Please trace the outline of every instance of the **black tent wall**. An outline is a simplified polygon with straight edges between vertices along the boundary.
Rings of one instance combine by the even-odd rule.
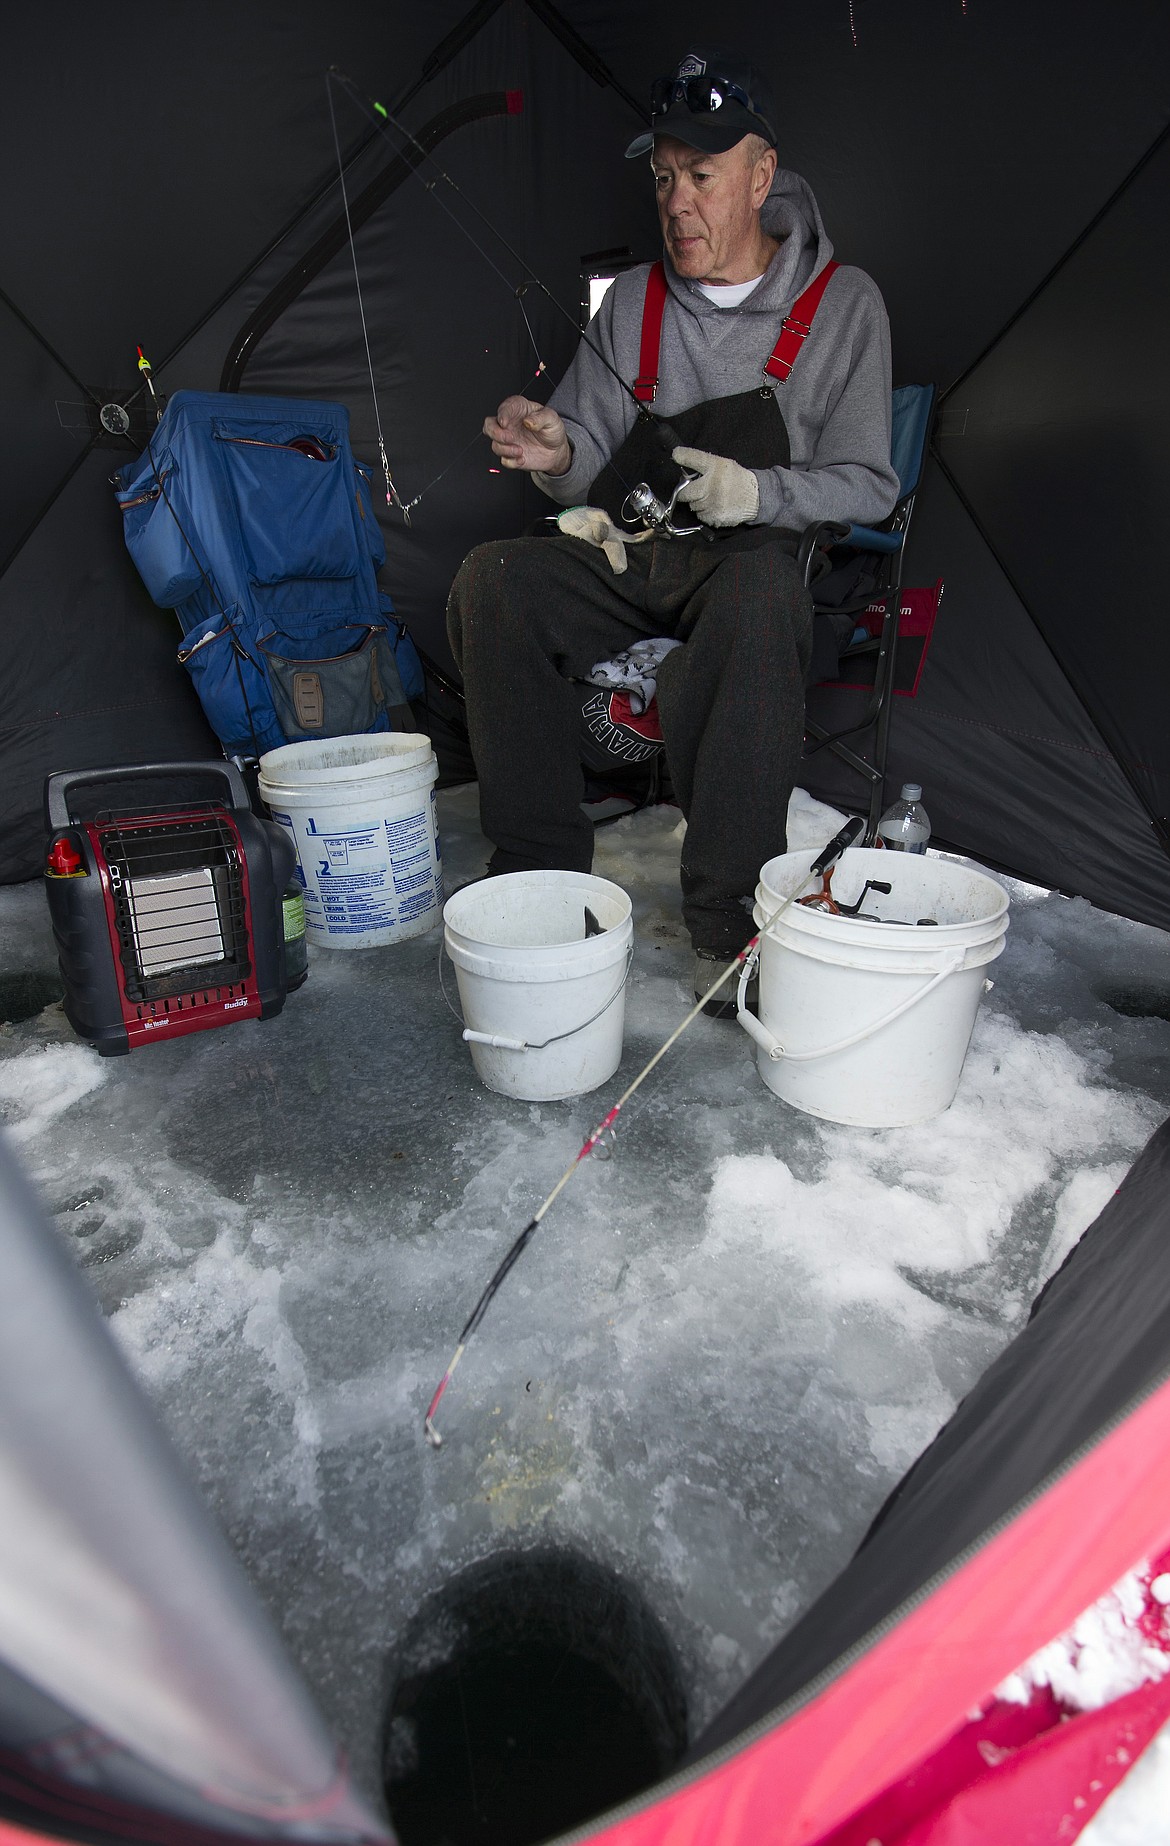
[[[1169,363],[1155,337],[1165,298],[1165,158],[1151,159],[1009,333],[996,339],[1105,207],[1166,127],[1170,17],[1139,0],[1123,0],[1106,21],[1087,1],[885,0],[861,7],[830,0],[815,9],[744,3],[722,19],[722,36],[754,47],[778,80],[783,158],[810,178],[841,256],[873,272],[891,307],[897,377],[963,383],[943,407],[940,455],[913,533],[910,580],[948,582],[919,700],[898,702],[893,767],[928,784],[936,833],[1012,869],[1153,922],[1170,923],[1166,858],[1152,824],[1166,809],[1167,747],[1154,689],[1161,662],[1153,507],[1170,469],[1151,434]],[[84,450],[95,398],[135,391],[134,344],[143,341],[163,388],[215,388],[247,316],[337,212],[335,188],[243,283],[231,285],[329,175],[333,153],[323,74],[335,62],[374,96],[398,97],[466,7],[263,4],[92,13],[72,0],[46,20],[27,15],[8,31],[4,126],[23,178],[5,194],[0,335],[11,410],[3,470],[0,605],[9,662],[1,727],[6,770],[0,878],[35,871],[40,782],[47,768],[215,748],[171,655],[177,628],[145,600],[127,560],[105,478],[120,452],[95,447],[40,525],[29,526]],[[385,581],[424,645],[440,651],[446,585],[470,543],[520,529],[540,506],[531,485],[493,474],[475,428],[501,393],[533,381],[537,361],[510,293],[416,179],[397,190],[359,233],[358,249],[389,456],[406,499],[446,467],[405,530],[393,514]],[[441,160],[570,308],[577,301],[579,253],[620,243],[653,256],[658,238],[643,171],[620,155],[639,118],[615,88],[599,86],[524,0],[505,0],[405,110],[413,128],[465,96],[522,88],[525,109],[463,128],[441,146]],[[351,405],[359,454],[377,459],[350,261],[343,250],[254,347],[241,388],[336,396]],[[594,0],[564,0],[560,13],[636,97],[710,16],[696,3],[639,12]],[[546,302],[528,295],[538,346],[555,377],[573,334]],[[366,119],[343,97],[337,118],[347,148],[367,134]],[[390,154],[377,142],[355,164],[356,186]],[[495,261],[515,275],[499,244],[467,218]],[[821,757],[810,785],[836,791]]]

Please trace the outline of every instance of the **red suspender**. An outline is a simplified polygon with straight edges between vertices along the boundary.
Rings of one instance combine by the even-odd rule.
[[[787,381],[803,343],[809,332],[826,287],[838,265],[835,261],[829,261],[795,302],[784,322],[775,347],[764,367],[765,373],[779,382]]]
[[[668,290],[664,265],[660,260],[653,265],[648,276],[642,322],[639,373],[633,388],[635,397],[642,403],[653,403],[658,385],[658,366],[662,322]]]
[[[837,261],[830,261],[795,302],[784,322],[776,344],[764,367],[765,374],[781,383],[787,380],[812,323],[828,283],[838,266]],[[633,387],[635,397],[642,403],[653,403],[659,382],[658,370],[662,323],[668,290],[664,265],[660,260],[652,266],[648,277],[643,312],[638,376]]]

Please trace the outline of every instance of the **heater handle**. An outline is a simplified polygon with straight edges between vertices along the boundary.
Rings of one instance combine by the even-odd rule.
[[[221,778],[228,788],[232,809],[250,810],[251,804],[246,785],[238,768],[227,760],[205,759],[201,760],[115,766],[53,773],[47,778],[45,789],[45,815],[49,829],[54,830],[74,824],[69,798],[72,791],[88,783],[134,782],[155,775],[172,777],[194,774]]]

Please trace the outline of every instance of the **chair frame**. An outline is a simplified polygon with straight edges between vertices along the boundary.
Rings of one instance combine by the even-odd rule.
[[[844,647],[839,661],[876,654],[874,685],[861,715],[848,725],[832,731],[806,715],[806,760],[825,747],[863,780],[868,789],[865,843],[872,844],[884,805],[887,759],[899,631],[905,547],[922,472],[933,429],[937,398],[935,387],[921,387],[931,392],[912,459],[914,467],[909,486],[900,496],[887,520],[874,529],[827,521],[806,529],[796,558],[805,586],[810,587],[817,559],[828,545],[850,544],[856,550],[877,554],[882,560],[878,580],[867,597],[867,605],[882,600],[884,608],[879,636]],[[847,741],[869,731],[874,734],[869,758]]]

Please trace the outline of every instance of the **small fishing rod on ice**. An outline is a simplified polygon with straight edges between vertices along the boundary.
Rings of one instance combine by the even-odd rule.
[[[764,920],[758,932],[728,964],[644,1066],[591,1133],[509,1249],[486,1286],[461,1331],[456,1349],[424,1416],[424,1433],[432,1449],[441,1447],[443,1439],[434,1422],[436,1411],[468,1344],[482,1322],[492,1299],[530,1242],[544,1217],[585,1159],[608,1137],[613,1138],[617,1116],[650,1074],[715,995],[736,973],[746,974],[746,966],[758,956],[762,940],[796,899],[810,879],[820,876],[864,834],[865,822],[854,817],[834,836],[780,904]]]

